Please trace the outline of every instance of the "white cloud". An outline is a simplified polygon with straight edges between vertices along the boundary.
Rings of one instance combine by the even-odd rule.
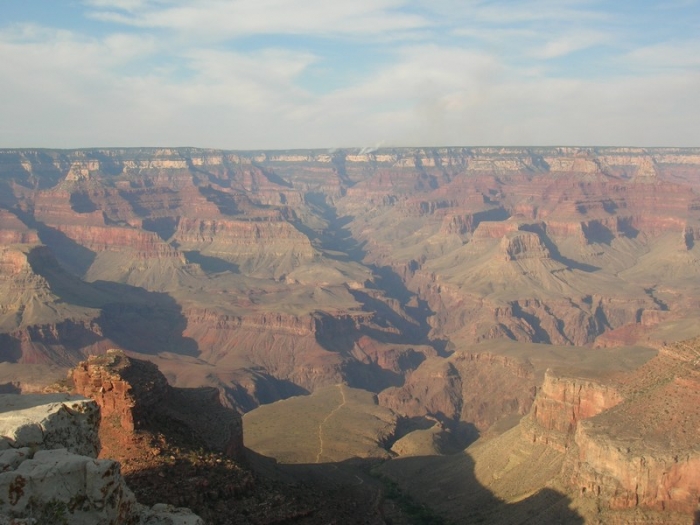
[[[37,139],[59,147],[94,144],[97,139],[102,144],[165,144],[168,138],[179,144],[201,143],[199,136],[220,143],[225,139],[215,136],[223,121],[227,122],[226,127],[237,126],[243,114],[253,116],[258,112],[262,123],[266,117],[278,115],[305,98],[305,91],[295,85],[294,80],[315,58],[310,53],[271,49],[250,54],[204,49],[188,50],[172,70],[167,67],[130,71],[131,58],[141,58],[137,50],[155,49],[152,39],[129,35],[111,35],[103,39],[86,39],[70,33],[23,27],[10,33],[0,33],[0,74],[4,79],[3,96],[0,100],[0,119],[4,123],[0,135],[0,143],[35,145]],[[270,133],[266,131],[255,138],[263,139]],[[256,125],[251,119],[249,130]]]
[[[700,105],[697,101],[700,90],[700,75],[671,74],[663,76],[618,76],[605,79],[557,79],[535,74],[530,70],[511,67],[499,61],[495,56],[430,46],[425,48],[413,48],[402,54],[401,62],[365,82],[322,98],[302,119],[313,120],[318,129],[331,131],[333,123],[342,122],[344,134],[335,144],[358,145],[382,141],[391,145],[575,144],[588,145],[695,145],[697,138],[697,123],[700,119]]]
[[[597,31],[574,31],[556,35],[545,43],[545,44],[534,49],[533,56],[544,59],[557,58],[567,55],[573,52],[580,51],[595,46],[610,42],[612,40],[611,35]]]
[[[462,23],[478,25],[487,24],[492,27],[509,27],[533,25],[541,25],[547,23],[565,23],[569,25],[596,22],[606,19],[607,15],[599,7],[595,8],[590,0],[529,0],[525,2],[515,2],[511,0],[418,0],[410,3],[418,3],[427,11],[444,18]]]
[[[0,27],[0,74],[4,81],[0,103],[0,145],[9,146],[84,147],[90,146],[189,145],[229,148],[345,147],[382,143],[386,145],[587,144],[694,145],[700,113],[699,44],[694,38],[635,47],[610,25],[596,23],[605,17],[591,10],[591,2],[536,0],[543,13],[529,14],[507,2],[436,0],[434,5],[389,0],[330,3],[318,0],[202,1],[196,3],[173,0],[89,0],[91,17],[127,21],[121,32],[88,37],[76,27],[71,31],[28,25]],[[322,36],[334,53],[308,46],[302,37],[286,50],[278,46],[298,33]],[[577,57],[602,44],[618,54],[599,55],[577,69]],[[259,35],[258,47],[244,49],[228,42],[232,35]],[[566,71],[558,69],[563,57],[574,62]],[[580,16],[572,26],[560,23],[573,14]],[[264,39],[269,32],[284,38]]]
[[[84,0],[84,4],[95,8],[104,9],[114,9],[132,12],[142,9],[147,6],[149,0]]]
[[[637,48],[620,57],[620,62],[631,65],[638,69],[642,68],[646,70],[661,68],[697,69],[700,65],[700,40],[695,40],[664,42]]]
[[[325,0],[201,0],[195,3],[187,2],[129,2],[104,0],[90,3],[96,9],[89,14],[94,19],[145,28],[169,29],[214,38],[231,38],[259,34],[286,34],[331,36],[346,35],[381,35],[387,32],[416,30],[428,26],[428,21],[420,16],[400,11],[404,3],[397,0],[355,0],[351,2],[329,2]]]

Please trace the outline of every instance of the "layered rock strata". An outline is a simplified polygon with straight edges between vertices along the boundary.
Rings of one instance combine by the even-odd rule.
[[[684,522],[682,516],[697,516],[700,499],[700,450],[696,439],[700,426],[700,347],[696,340],[666,347],[653,359],[636,371],[600,380],[548,372],[523,429],[528,440],[545,444],[564,454],[560,480],[572,497],[595,501],[603,516],[615,523],[636,519],[643,515],[650,521],[664,519],[669,523]]]
[[[594,417],[580,421],[576,428],[572,447],[568,454],[563,471],[565,481],[583,497],[596,499],[611,510],[642,509],[658,512],[672,512],[696,516],[700,506],[700,448],[697,441],[700,423],[700,344],[696,341],[687,343],[679,343],[661,350],[660,355],[630,377],[624,378],[623,399],[612,408]]]

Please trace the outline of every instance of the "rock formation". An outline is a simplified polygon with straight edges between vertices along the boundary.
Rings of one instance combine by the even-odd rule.
[[[84,398],[73,397],[62,394],[45,395],[39,394],[19,395],[2,395],[3,416],[0,423],[1,447],[5,449],[33,448],[44,450],[63,448],[73,454],[96,457],[100,447],[97,431],[100,419],[100,411],[96,404]]]
[[[574,491],[579,491],[582,498],[594,498],[599,505],[612,511],[634,510],[677,513],[687,516],[697,515],[700,505],[700,450],[696,439],[700,425],[700,341],[694,340],[665,347],[657,357],[632,374],[620,378],[622,394],[620,401],[612,408],[580,422],[576,427],[573,443],[564,464],[564,479]]]
[[[84,398],[62,394],[36,395],[0,395],[0,513],[18,518],[27,518],[27,523],[125,524],[158,523],[177,525],[202,525],[202,520],[187,510],[161,505],[150,508],[140,505],[122,478],[119,463],[109,459],[95,459],[99,450],[97,430],[100,419],[99,408],[95,402]]]
[[[152,363],[132,358],[119,351],[112,350],[79,364],[71,373],[75,388],[92,396],[103,412],[99,433],[103,445],[100,457],[113,457],[120,461],[122,474],[140,501],[150,505],[153,516],[141,522],[171,524],[161,516],[171,516],[173,524],[186,523],[186,513],[176,522],[174,517],[185,512],[181,506],[192,508],[209,523],[276,523],[291,522],[314,525],[336,520],[358,524],[379,519],[375,503],[367,502],[364,494],[356,495],[330,487],[277,480],[278,473],[270,476],[271,465],[265,465],[266,475],[257,475],[244,466],[249,460],[258,461],[255,457],[243,457],[240,416],[233,410],[223,409],[216,399],[218,392],[212,388],[180,389],[171,387]],[[395,422],[389,411],[372,403],[365,418],[381,430],[390,432]],[[348,406],[350,414],[365,402],[374,400],[368,392],[348,390]],[[325,454],[336,455],[338,439],[333,433],[335,425],[329,424],[322,435],[327,441]],[[387,418],[378,425],[371,421],[375,414]],[[360,451],[370,442],[359,437]],[[315,399],[328,397],[320,393]]]
[[[9,150],[0,152],[4,184],[0,210],[3,251],[0,279],[15,289],[0,311],[7,314],[3,335],[14,349],[12,362],[45,361],[71,366],[89,354],[117,346],[143,353],[137,342],[115,340],[109,330],[124,323],[112,317],[137,299],[124,288],[106,293],[104,281],[171,296],[186,328],[167,335],[184,353],[212,359],[214,343],[227,364],[241,371],[262,366],[269,375],[309,390],[336,382],[357,368],[340,347],[352,347],[355,341],[318,341],[336,357],[312,348],[315,331],[298,358],[314,373],[301,375],[285,368],[279,355],[257,356],[274,330],[282,338],[290,318],[307,325],[324,316],[353,316],[358,320],[355,339],[375,335],[377,326],[388,327],[397,316],[419,328],[417,337],[394,338],[393,343],[413,344],[440,339],[462,344],[506,338],[518,341],[577,345],[652,342],[663,325],[689,318],[699,307],[684,300],[698,259],[694,245],[700,230],[700,202],[693,173],[699,171],[698,152],[692,149],[576,148],[451,148],[386,150],[369,154],[353,152],[238,152],[167,149],[51,151]],[[47,279],[47,267],[57,263],[34,264],[17,271],[22,254],[37,253],[38,242],[64,268],[92,284],[88,302],[68,294],[64,276]],[[390,268],[404,287],[402,302],[395,299],[381,268]],[[405,310],[408,294],[423,305],[423,321]],[[259,319],[286,318],[279,326],[259,323]],[[20,289],[37,298],[31,303],[17,296]],[[649,292],[663,279],[663,297]],[[395,312],[376,311],[378,299]],[[238,354],[230,341],[247,340]],[[405,326],[393,325],[394,334],[406,333]]]
[[[193,439],[212,450],[221,452],[235,459],[242,458],[243,444],[241,421],[239,415],[219,404],[219,392],[215,388],[184,389],[172,388],[154,364],[144,361],[130,358],[121,351],[111,350],[104,355],[92,357],[72,370],[71,375],[76,393],[95,399],[104,419],[99,431],[105,439],[105,456],[118,457],[120,447],[132,445],[135,433],[142,429],[152,431],[154,425],[173,429],[172,434],[181,434],[184,439]]]
[[[548,370],[530,411],[516,426],[493,438],[479,441],[465,450],[464,457],[449,456],[452,463],[425,460],[402,467],[399,459],[394,467],[390,462],[384,470],[403,481],[420,498],[421,492],[410,479],[418,468],[423,472],[421,485],[459,486],[464,495],[446,487],[445,494],[433,495],[435,505],[449,516],[468,515],[486,522],[503,523],[515,503],[549,490],[557,492],[538,504],[534,499],[528,514],[545,523],[549,507],[567,505],[586,523],[690,523],[700,510],[699,450],[696,437],[700,423],[698,407],[700,360],[700,343],[697,339],[668,346],[639,368],[622,372],[572,368]]]
[[[508,416],[526,414],[532,405],[536,384],[535,375],[532,365],[517,359],[486,353],[465,353],[454,353],[449,359],[431,359],[426,361],[414,372],[408,376],[404,385],[384,390],[379,395],[380,403],[408,417],[430,416],[449,426],[464,422],[472,423],[478,431],[484,432],[501,419]]]
[[[658,356],[632,372],[592,378],[548,371],[523,431],[529,440],[546,444],[564,454],[560,477],[562,485],[574,498],[593,499],[605,522],[624,522],[643,515],[650,519],[684,523],[699,510],[700,480],[697,474],[700,463],[700,451],[695,440],[700,422],[698,407],[700,363],[700,346],[697,339],[662,348]]]

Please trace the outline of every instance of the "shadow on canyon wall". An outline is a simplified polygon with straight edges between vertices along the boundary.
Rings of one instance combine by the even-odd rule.
[[[95,320],[103,337],[112,341],[122,349],[150,355],[167,352],[191,356],[196,356],[200,354],[197,342],[183,335],[187,322],[180,305],[167,293],[153,292],[127,284],[105,281],[84,282],[55,265],[54,261],[41,250],[34,250],[29,254],[28,259],[33,271],[45,278],[52,292],[66,303],[84,307],[100,309],[100,314]],[[71,343],[70,337],[66,337],[64,343]]]
[[[40,240],[44,244],[50,249],[62,267],[68,271],[82,278],[93,263],[96,257],[96,253],[77,243],[62,232],[45,224],[41,221],[37,221],[31,214],[24,212],[15,207],[11,211],[26,225],[36,230]]]
[[[184,336],[183,333],[187,326],[187,320],[182,313],[182,308],[167,294],[144,291],[140,294],[145,295],[142,301],[134,302],[118,302],[105,304],[100,315],[96,321],[102,328],[104,336],[113,341],[123,349],[150,355],[166,352],[195,357],[200,354],[198,344],[194,339]],[[132,294],[143,289],[129,287]],[[101,282],[101,286],[114,285],[115,283]],[[116,285],[117,289],[126,285]]]

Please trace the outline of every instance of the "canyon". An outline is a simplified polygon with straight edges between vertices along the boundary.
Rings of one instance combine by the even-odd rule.
[[[558,520],[573,523],[686,523],[700,517],[697,472],[700,456],[692,437],[700,433],[698,368],[700,297],[700,149],[686,148],[387,148],[368,153],[356,150],[248,152],[183,148],[52,150],[0,150],[0,392],[38,392],[72,372],[73,389],[99,401],[104,420],[137,432],[139,418],[123,408],[145,398],[169,420],[207,427],[207,418],[229,421],[228,429],[201,445],[241,460],[244,442],[222,438],[243,435],[236,412],[251,423],[245,445],[286,465],[328,463],[369,488],[379,485],[347,461],[357,458],[450,521],[464,515],[490,523],[508,523],[525,512],[534,523]],[[181,399],[196,391],[207,413],[182,415],[169,399]],[[119,377],[133,373],[145,390],[129,395]],[[279,434],[299,422],[296,450]],[[104,438],[103,450],[116,452],[126,445]],[[100,398],[108,392],[120,394],[119,403]],[[411,479],[431,484],[424,493]]]

